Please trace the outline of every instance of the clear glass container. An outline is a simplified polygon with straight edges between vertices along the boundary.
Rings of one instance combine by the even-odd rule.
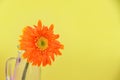
[[[6,80],[36,80],[41,80],[41,68],[37,66],[33,66],[30,64],[26,66],[28,67],[26,71],[24,72],[25,69],[26,64],[26,60],[20,57],[22,56],[20,54],[23,52],[17,52],[19,53],[18,56],[19,57],[11,57],[6,61],[5,70],[5,74]],[[26,76],[24,77],[26,78],[22,79],[23,75],[23,73],[26,73],[24,75]]]

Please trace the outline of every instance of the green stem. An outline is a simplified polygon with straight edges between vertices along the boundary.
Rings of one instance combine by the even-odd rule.
[[[22,80],[25,80],[26,74],[29,64],[28,62],[27,62],[24,69],[22,77]]]

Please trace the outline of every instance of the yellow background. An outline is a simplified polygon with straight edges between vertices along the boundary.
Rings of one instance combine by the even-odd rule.
[[[59,57],[56,57],[56,61],[50,66],[48,66],[44,68],[42,68],[42,80],[120,80],[120,11],[120,5],[119,0],[0,0],[0,80],[5,80],[4,69],[5,65],[5,61],[9,57],[13,56],[17,56],[17,50],[16,46],[18,45],[19,36],[21,33],[23,28],[27,25],[32,25],[36,24],[39,19],[42,20],[43,24],[49,26],[52,22],[55,26],[55,33],[59,33],[61,35],[59,40],[65,45],[65,49],[62,51],[63,55]]]

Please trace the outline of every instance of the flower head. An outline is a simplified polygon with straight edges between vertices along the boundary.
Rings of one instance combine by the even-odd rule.
[[[24,28],[23,33],[21,36],[20,43],[20,50],[25,50],[25,52],[23,54],[23,58],[27,59],[28,62],[32,63],[32,65],[36,65],[40,66],[42,64],[44,66],[48,65],[47,64],[51,65],[51,60],[55,61],[53,60],[55,60],[54,57],[56,55],[61,55],[61,51],[60,53],[59,49],[63,49],[65,47],[57,40],[59,37],[59,35],[58,34],[54,34],[53,29],[54,27],[52,23],[52,26],[51,24],[49,28],[46,26],[42,26],[42,25],[41,21],[38,21],[38,24],[33,27],[28,26]]]

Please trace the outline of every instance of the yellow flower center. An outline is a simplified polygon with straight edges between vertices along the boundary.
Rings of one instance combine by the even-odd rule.
[[[48,45],[48,40],[44,37],[40,37],[37,42],[37,47],[42,50],[43,50],[47,49]]]

